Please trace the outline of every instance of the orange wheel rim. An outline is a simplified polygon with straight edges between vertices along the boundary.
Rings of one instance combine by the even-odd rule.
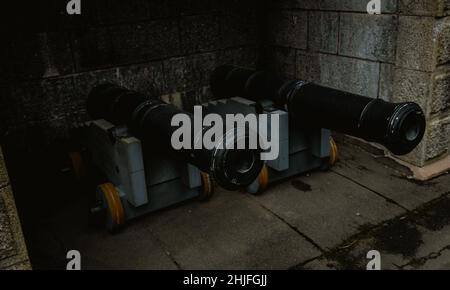
[[[105,183],[100,185],[100,188],[104,195],[107,203],[110,210],[112,219],[115,224],[120,225],[124,224],[124,212],[119,194],[118,192],[113,185],[114,184],[109,183]]]
[[[202,186],[202,194],[206,196],[210,194],[212,191],[212,184],[211,184],[209,175],[207,173],[201,172]]]
[[[331,136],[330,139],[330,165],[334,165],[335,164],[337,160],[338,152],[337,146],[333,138]]]
[[[258,177],[259,186],[259,190],[257,191],[261,191],[267,188],[268,184],[268,169],[266,165],[264,165]]]

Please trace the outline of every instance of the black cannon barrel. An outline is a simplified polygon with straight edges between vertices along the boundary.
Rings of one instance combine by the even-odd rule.
[[[176,107],[157,98],[149,97],[143,94],[125,89],[114,84],[102,84],[92,89],[88,97],[87,108],[89,115],[94,119],[105,119],[116,125],[127,125],[134,134],[143,140],[143,145],[154,150],[168,150],[170,155],[180,160],[193,164],[203,171],[211,174],[218,184],[227,189],[234,190],[250,184],[255,180],[262,168],[263,162],[260,157],[260,149],[227,149],[226,146],[219,147],[219,142],[233,142],[237,144],[239,138],[247,139],[249,135],[241,136],[225,133],[222,139],[218,141],[214,149],[192,149],[185,149],[175,150],[171,143],[172,134],[179,128],[171,126],[172,119],[176,114],[183,113],[190,117],[192,128],[192,144],[199,140],[193,129],[194,123],[192,114],[181,110]],[[208,130],[208,127],[202,127],[203,131]]]
[[[308,127],[327,128],[384,145],[388,150],[397,155],[404,155],[412,151],[422,140],[426,125],[424,113],[418,104],[412,102],[392,103],[379,99],[365,97],[341,91],[300,80],[281,80],[271,73],[232,66],[221,66],[214,71],[211,78],[211,88],[216,97],[222,98],[227,97],[239,96],[255,100],[270,99],[282,108],[286,106],[292,119]]]

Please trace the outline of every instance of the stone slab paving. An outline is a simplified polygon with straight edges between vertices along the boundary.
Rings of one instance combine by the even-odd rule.
[[[27,237],[34,268],[64,268],[66,263],[65,254],[72,249],[80,250],[82,257],[82,267],[86,269],[356,269],[365,268],[367,261],[365,256],[368,250],[376,249],[382,253],[382,264],[385,269],[427,268],[433,266],[447,255],[447,247],[450,243],[450,219],[446,215],[450,208],[445,199],[448,192],[449,176],[443,176],[425,184],[419,184],[405,179],[403,170],[383,159],[375,158],[368,153],[350,145],[341,146],[341,161],[329,172],[312,172],[306,175],[297,176],[271,186],[262,195],[254,196],[241,192],[230,192],[218,189],[214,197],[208,202],[190,201],[143,217],[129,223],[123,231],[115,235],[110,235],[103,229],[89,226],[87,211],[89,207],[88,194],[75,187],[68,187],[72,192],[67,202],[55,208],[41,219],[29,220]],[[443,261],[441,267],[447,266]]]
[[[306,261],[320,255],[320,251],[278,218],[260,206],[243,193],[235,192],[219,191],[214,199],[206,203],[193,202],[161,213],[146,222],[146,228],[159,239],[164,247],[173,257],[183,269],[286,269],[293,265]]]
[[[408,179],[406,171],[393,161],[384,157],[375,157],[368,153],[356,147],[350,146],[340,146],[340,156],[341,162],[338,162],[332,170],[337,173],[396,202],[407,209],[412,210],[424,203],[434,199],[445,193],[450,191],[450,179],[449,175],[444,175],[424,183],[418,183]]]
[[[266,208],[280,216],[283,220],[297,229],[316,243],[323,249],[331,249],[367,225],[377,224],[406,212],[405,210],[368,190],[332,172],[314,172],[307,176],[298,177],[271,187],[266,193],[255,198]]]
[[[323,256],[300,267],[304,269],[365,269],[367,263],[366,254],[371,250],[379,250],[381,257],[381,268],[386,270],[399,269],[411,270],[416,269],[443,269],[450,270],[449,254],[450,246],[450,196],[446,195],[422,206],[415,210],[395,219],[389,221],[364,233],[359,233]]]

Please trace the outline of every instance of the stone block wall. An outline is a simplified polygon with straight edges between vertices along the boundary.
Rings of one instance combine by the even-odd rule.
[[[448,154],[450,141],[450,67],[450,4],[448,0],[382,0],[382,15],[369,15],[366,11],[368,0],[234,0],[230,1],[208,0],[134,0],[123,3],[111,0],[83,1],[82,16],[67,16],[64,11],[65,1],[45,0],[54,6],[40,5],[38,25],[19,32],[11,31],[3,33],[4,44],[0,48],[0,58],[3,64],[0,68],[0,140],[9,156],[10,149],[16,149],[20,154],[46,148],[49,144],[64,143],[69,127],[78,122],[86,120],[85,101],[87,93],[97,83],[110,81],[157,96],[186,109],[211,97],[207,80],[212,69],[219,64],[230,63],[253,67],[268,67],[286,76],[305,79],[350,92],[391,101],[417,101],[426,112],[429,126],[424,141],[417,150],[403,159],[413,164],[423,166]]]
[[[440,0],[381,0],[382,8],[381,15],[369,15],[366,9],[369,0],[314,1],[304,0],[271,0],[268,14],[269,28],[267,46],[268,65],[280,74],[316,82],[326,86],[367,96],[392,101],[415,101],[420,104],[426,113],[428,122],[427,132],[423,142],[414,152],[402,158],[408,162],[421,167],[449,154],[450,142],[450,15],[450,6],[448,1]]]
[[[173,0],[133,0],[129,1],[97,0],[82,1],[82,15],[69,16],[65,11],[66,1],[45,0],[36,4],[36,13],[43,13],[43,17],[27,18],[27,24],[14,27],[9,33],[5,33],[0,51],[0,140],[7,152],[18,147],[23,153],[63,141],[67,138],[68,128],[74,124],[88,119],[85,108],[85,100],[90,89],[101,82],[110,81],[159,97],[188,109],[193,105],[210,97],[208,76],[215,66],[225,63],[234,63],[254,67],[257,63],[261,38],[257,0],[232,1],[204,0],[177,1]]]

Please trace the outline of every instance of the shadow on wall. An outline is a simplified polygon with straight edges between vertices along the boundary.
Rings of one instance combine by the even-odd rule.
[[[57,209],[59,204],[69,202],[71,189],[67,188],[71,177],[68,169],[71,165],[68,153],[76,143],[70,140],[69,127],[89,119],[85,109],[85,98],[92,87],[103,82],[114,82],[131,89],[151,95],[155,95],[188,109],[194,104],[209,99],[209,74],[218,65],[228,63],[254,68],[259,61],[260,46],[263,38],[259,15],[264,7],[259,0],[226,1],[212,0],[133,0],[122,2],[111,0],[83,1],[81,16],[68,16],[65,12],[66,0],[31,1],[24,7],[23,3],[3,3],[2,11],[17,11],[4,14],[0,20],[3,43],[0,52],[0,138],[26,235],[27,229],[32,230],[33,220]]]

